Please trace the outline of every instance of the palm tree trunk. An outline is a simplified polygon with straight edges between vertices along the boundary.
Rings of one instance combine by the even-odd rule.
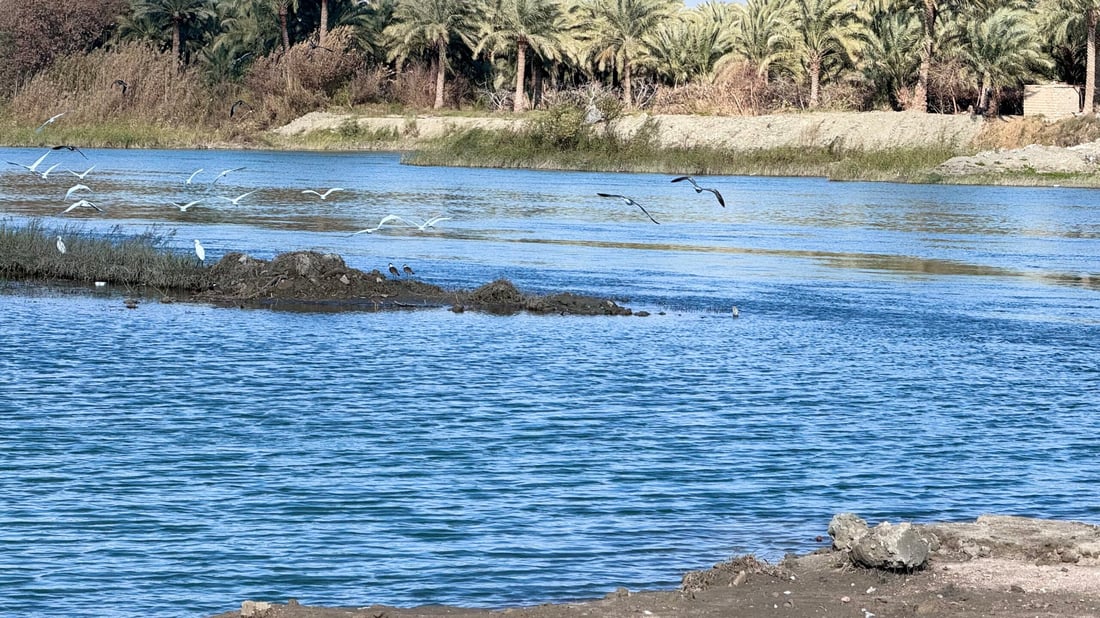
[[[809,103],[810,109],[816,109],[819,104],[820,76],[822,63],[820,57],[814,55],[810,61],[810,73],[811,89]]]
[[[525,76],[527,42],[522,39],[517,40],[517,56],[516,79],[513,111],[518,112],[523,111],[526,107],[525,93],[523,88]]]
[[[179,19],[173,19],[172,44],[172,54],[177,66],[177,71],[182,68],[181,45],[181,24]]]
[[[284,52],[288,51],[290,46],[288,28],[288,7],[286,3],[281,3],[279,9],[279,13],[278,13],[280,24],[283,47],[284,47]]]
[[[934,35],[936,16],[936,0],[924,0],[923,14],[922,18],[924,27],[924,38],[921,61],[918,78],[918,83],[914,93],[911,109],[922,113],[928,112],[928,88],[930,73],[931,61],[934,51]]]
[[[978,111],[980,115],[985,115],[987,111],[989,103],[988,97],[989,83],[989,73],[983,73],[980,83],[980,88],[978,104]]]
[[[623,97],[624,105],[627,110],[632,109],[633,105],[632,98],[632,68],[629,59],[624,60],[623,81]]]
[[[320,27],[318,44],[321,46],[326,46],[326,38],[328,30],[328,0],[320,0]]]
[[[436,42],[438,51],[437,62],[436,87],[434,108],[439,109],[443,107],[444,103],[445,74],[446,68],[446,51],[447,47],[445,41],[441,40]]]
[[[1092,114],[1095,110],[1096,68],[1096,33],[1098,17],[1098,10],[1091,8],[1086,10],[1085,18],[1087,31],[1086,62],[1086,75],[1083,112]]]

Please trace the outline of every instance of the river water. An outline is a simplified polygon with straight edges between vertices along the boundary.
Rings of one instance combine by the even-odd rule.
[[[446,311],[301,313],[144,302],[134,311],[121,303],[129,291],[0,285],[0,602],[6,615],[204,615],[232,609],[245,599],[344,605],[445,603],[490,607],[596,597],[614,589],[675,588],[682,573],[749,551],[767,559],[816,548],[832,513],[851,510],[875,522],[962,520],[989,512],[1100,522],[1100,209],[1091,190],[842,183],[800,178],[710,177],[698,182],[721,190],[729,207],[664,175],[451,169],[403,166],[394,154],[91,150],[46,157],[60,166],[44,179],[12,165],[0,175],[0,217],[10,226],[37,218],[68,233],[129,234],[155,230],[183,253],[201,238],[210,262],[235,249],[265,258],[297,248],[336,252],[361,270],[408,263],[424,282],[464,289],[506,276],[527,292],[573,291],[611,297],[650,317],[496,316]],[[349,238],[389,213],[411,218],[450,217],[433,228],[393,227]],[[65,190],[80,181],[105,213],[80,208],[61,217]],[[29,165],[43,150],[0,148],[0,158]],[[595,193],[629,194],[661,223],[655,226],[637,207]],[[323,201],[301,190],[343,187]],[[185,213],[168,203],[204,199]],[[82,182],[70,175],[95,164]]]

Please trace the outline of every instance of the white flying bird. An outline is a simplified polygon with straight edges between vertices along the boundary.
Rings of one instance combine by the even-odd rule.
[[[81,199],[68,207],[63,211],[59,214],[65,214],[77,208],[82,207],[86,207],[94,209],[99,212],[106,212],[95,204],[85,199]]]
[[[235,198],[231,198],[223,196],[218,196],[219,198],[230,202],[234,205],[238,205],[239,201],[257,191],[253,190],[240,195]]]
[[[174,202],[170,202],[172,205],[177,207],[181,212],[185,212],[191,207],[201,203],[204,199],[198,199],[182,205]]]
[[[48,179],[49,174],[60,165],[56,163],[51,166],[41,173],[41,178]]]
[[[83,172],[79,173],[69,170],[69,172],[78,178],[82,180],[94,169],[95,165],[93,165]]]
[[[80,191],[92,191],[91,188],[83,184],[76,184],[68,189],[65,195],[65,199],[70,198],[73,193]]]
[[[233,168],[224,170],[215,177],[213,181],[209,184],[212,186],[220,179],[228,174],[232,172],[239,171],[245,169],[245,167],[241,167]]]
[[[204,248],[198,239],[194,239],[194,249],[197,256],[201,262],[205,262],[205,252]]]
[[[402,218],[400,220],[409,225],[416,228],[420,231],[424,231],[428,228],[433,227],[438,223],[442,221],[451,220],[450,217],[437,216],[429,219],[421,223]]]
[[[10,161],[6,161],[10,164],[19,166],[24,168],[32,172],[36,172],[38,167],[45,159],[49,155],[52,150],[48,150],[33,163],[29,166],[24,164]]]
[[[327,190],[323,193],[313,190],[303,190],[302,193],[305,194],[312,194],[318,196],[322,200],[326,200],[328,196],[334,192],[341,191],[345,191],[345,189],[337,187],[334,187]]]
[[[51,117],[44,122],[34,131],[39,134],[46,126],[54,122],[67,112],[62,112]]]
[[[372,233],[379,230],[387,223],[394,221],[405,221],[400,217],[391,213],[382,218],[376,227],[364,229],[354,233],[348,236],[353,236],[365,233]]]
[[[193,172],[189,177],[186,182],[186,184],[192,184],[192,182],[196,175],[203,171],[203,168],[199,168]]]
[[[67,248],[60,235],[57,237],[56,246],[58,250],[61,254],[65,254],[67,252]]]

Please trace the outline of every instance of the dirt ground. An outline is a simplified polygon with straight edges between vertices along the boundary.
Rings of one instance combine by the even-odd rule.
[[[226,254],[210,270],[207,288],[185,299],[227,306],[323,311],[408,309],[449,307],[453,311],[476,310],[499,314],[510,314],[524,311],[545,314],[580,315],[646,315],[619,305],[612,300],[568,293],[559,293],[542,296],[523,294],[506,280],[492,281],[472,291],[448,290],[418,281],[415,274],[395,267],[396,272],[364,271],[349,267],[339,255],[304,251],[281,254],[269,261],[234,252]],[[127,299],[128,305],[137,301]]]
[[[620,588],[599,599],[491,610],[433,606],[401,608],[370,604],[370,592],[365,590],[363,607],[331,608],[300,605],[295,601],[250,600],[216,618],[251,616],[262,618],[423,618],[446,617],[487,618],[500,615],[521,618],[635,618],[639,617],[728,618],[769,616],[791,618],[830,616],[873,618],[948,616],[1023,618],[1100,617],[1100,527],[1083,523],[988,515],[971,522],[920,526],[921,533],[932,533],[937,544],[925,568],[911,572],[895,572],[853,567],[846,553],[826,548],[804,556],[789,557],[777,565],[763,563],[750,556],[736,558],[705,571],[688,572],[679,590],[635,592]]]

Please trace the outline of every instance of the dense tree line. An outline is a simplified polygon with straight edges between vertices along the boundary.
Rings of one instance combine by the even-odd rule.
[[[596,87],[615,90],[626,109],[649,104],[656,92],[695,87],[753,93],[751,113],[778,107],[873,109],[887,108],[955,112],[972,105],[978,112],[994,108],[1030,80],[1057,80],[1081,85],[1089,112],[1095,103],[1095,49],[1100,0],[747,0],[744,4],[711,1],[689,10],[678,0],[24,0],[5,3],[0,15],[0,97],[10,98],[59,58],[144,43],[171,55],[178,67],[216,89],[253,88],[274,81],[292,82],[284,65],[296,53],[297,66],[319,74],[294,83],[331,94],[344,88],[360,93],[346,98],[354,104],[380,95],[364,85],[363,75],[391,81],[411,72],[421,78],[435,108],[475,103],[521,110],[542,102],[558,92]]]

